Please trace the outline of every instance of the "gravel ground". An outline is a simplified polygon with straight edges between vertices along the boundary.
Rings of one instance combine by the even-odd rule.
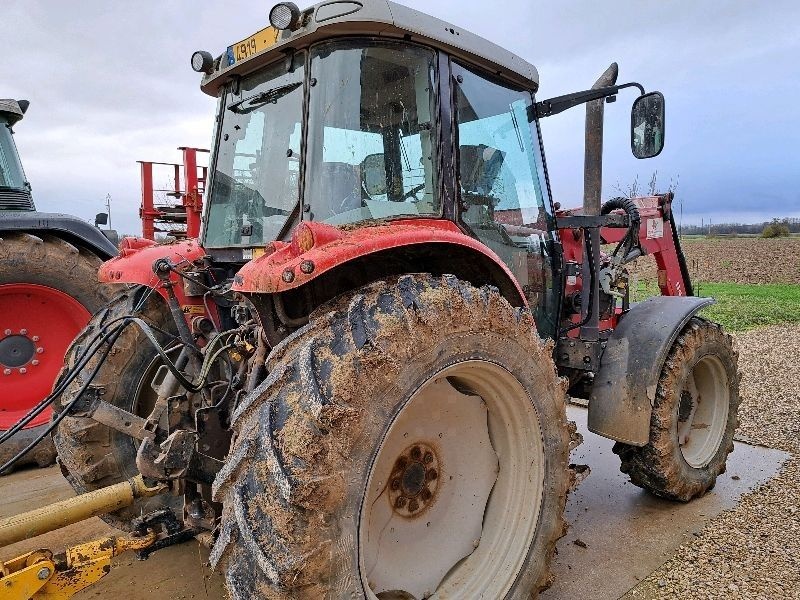
[[[776,477],[743,497],[739,505],[708,523],[692,543],[681,547],[671,559],[627,595],[625,599],[658,598],[751,598],[755,599],[800,598],[800,389],[800,325],[780,325],[736,335],[740,356],[740,369],[743,375],[739,438],[757,444],[788,451],[793,454]]]

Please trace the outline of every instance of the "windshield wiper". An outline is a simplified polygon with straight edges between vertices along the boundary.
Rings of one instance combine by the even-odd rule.
[[[252,110],[263,104],[269,103],[273,103],[302,85],[302,82],[294,82],[258,93],[233,103],[226,108],[238,114],[243,114]],[[248,102],[251,103],[242,109],[242,105]]]

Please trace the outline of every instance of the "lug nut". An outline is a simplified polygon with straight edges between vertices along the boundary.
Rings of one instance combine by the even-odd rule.
[[[292,269],[287,268],[283,271],[282,276],[282,280],[287,283],[291,283],[294,279],[295,277],[294,273]]]
[[[415,446],[416,447],[412,448],[411,453],[412,458],[416,459],[418,460],[421,456],[421,451],[419,447]]]
[[[21,374],[25,374],[27,373],[27,369],[24,367],[23,367],[19,369],[19,373]]]
[[[20,334],[23,335],[27,335],[28,332],[26,328],[25,330],[24,328],[20,330]]]
[[[392,490],[397,490],[400,488],[401,484],[400,479],[396,478],[390,482],[390,486]]]
[[[12,334],[12,330],[10,329],[5,329],[4,333],[7,337],[8,336]]]
[[[32,339],[32,341],[37,342],[41,339],[40,338],[39,336],[33,336]]]
[[[36,349],[36,353],[40,354],[44,352],[44,348],[43,347],[39,347]]]
[[[426,479],[429,481],[433,481],[437,479],[438,477],[438,473],[435,469],[431,469],[427,471],[426,475]]]
[[[425,464],[431,464],[433,461],[433,456],[431,452],[426,452],[424,456],[423,461]]]
[[[39,363],[40,362],[36,359],[35,359],[31,361],[31,363],[33,366],[37,366]]]
[[[402,509],[406,504],[406,499],[404,496],[400,496],[396,499],[395,503],[395,507],[399,509]]]
[[[7,368],[3,370],[3,374],[7,376],[7,375],[11,375],[12,370]]]
[[[301,262],[300,267],[301,272],[305,274],[309,274],[313,272],[315,268],[313,261],[308,260]]]
[[[409,502],[408,506],[408,510],[413,513],[414,512],[418,510],[419,506],[417,499],[413,499]]]

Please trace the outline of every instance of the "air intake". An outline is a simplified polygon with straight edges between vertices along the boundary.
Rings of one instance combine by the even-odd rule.
[[[30,192],[23,190],[11,188],[6,188],[0,187],[0,211],[5,210],[19,210],[32,211],[36,210]]]

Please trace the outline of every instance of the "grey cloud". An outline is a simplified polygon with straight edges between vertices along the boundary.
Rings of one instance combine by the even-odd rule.
[[[612,59],[620,62],[621,79],[641,81],[649,89],[660,88],[668,98],[667,147],[662,155],[650,161],[635,161],[628,151],[628,110],[634,94],[626,93],[607,109],[605,195],[611,195],[616,181],[647,180],[656,169],[662,182],[680,175],[679,194],[683,194],[685,219],[716,211],[733,219],[748,213],[778,215],[800,213],[800,153],[796,150],[800,129],[794,106],[800,94],[800,37],[796,34],[800,5],[789,0],[758,4],[737,0],[725,2],[674,0],[537,2],[512,0],[503,3],[447,0],[435,3],[408,0],[407,4],[473,30],[538,64],[542,80],[541,97],[587,88]],[[199,77],[188,68],[189,55],[198,48],[219,54],[225,47],[266,25],[269,4],[240,2],[118,1],[4,0],[3,7],[4,34],[0,40],[2,95],[32,99],[31,111],[18,128],[17,140],[39,204],[45,209],[71,210],[88,219],[100,210],[107,192],[115,198],[116,225],[129,232],[138,232],[139,180],[136,159],[178,160],[177,145],[208,145],[215,102],[198,91]],[[581,203],[583,112],[579,107],[542,124],[555,197],[566,205]]]

